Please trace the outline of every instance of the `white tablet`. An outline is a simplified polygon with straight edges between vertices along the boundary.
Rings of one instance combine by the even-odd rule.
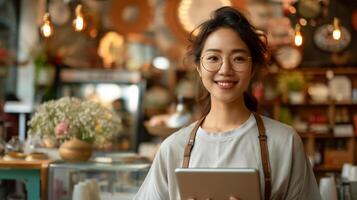
[[[261,200],[260,191],[259,173],[256,169],[250,168],[176,168],[175,173],[180,192],[181,198],[183,200],[191,198],[197,200],[220,200],[229,199],[230,195],[243,200]]]

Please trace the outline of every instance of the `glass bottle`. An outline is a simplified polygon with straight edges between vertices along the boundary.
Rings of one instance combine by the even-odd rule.
[[[18,136],[12,136],[12,137],[6,145],[6,152],[12,152],[10,151],[17,152],[22,152],[23,148],[21,141],[20,141]]]
[[[0,121],[0,157],[4,156],[5,153],[6,143],[4,139],[6,135],[5,130],[6,130],[4,124],[4,122],[2,121]]]

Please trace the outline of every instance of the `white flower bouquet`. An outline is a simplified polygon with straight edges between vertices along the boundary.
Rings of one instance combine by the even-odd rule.
[[[28,123],[29,127],[29,135],[36,135],[42,138],[55,138],[61,142],[74,138],[89,142],[93,142],[95,146],[100,146],[107,142],[112,141],[122,129],[122,126],[120,117],[110,110],[95,102],[89,101],[84,101],[71,97],[63,97],[63,98],[46,102],[39,106],[37,111]]]

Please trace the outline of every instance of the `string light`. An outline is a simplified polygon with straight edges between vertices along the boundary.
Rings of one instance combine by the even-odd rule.
[[[332,35],[334,40],[339,40],[341,37],[341,32],[339,23],[339,19],[336,17],[334,17],[333,22],[333,30]]]
[[[296,24],[295,29],[295,34],[294,41],[296,46],[301,46],[303,42],[303,37],[302,37],[300,29],[301,29],[300,25],[298,24]]]
[[[40,29],[42,36],[46,37],[46,38],[50,37],[53,33],[54,31],[50,16],[51,15],[47,12],[46,12],[43,17],[43,22],[40,28]]]
[[[83,31],[85,27],[84,19],[82,9],[82,5],[80,4],[76,6],[75,13],[76,17],[73,21],[74,30],[78,32]]]

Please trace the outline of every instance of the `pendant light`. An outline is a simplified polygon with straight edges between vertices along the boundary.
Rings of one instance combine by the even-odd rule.
[[[85,28],[85,23],[83,13],[83,6],[80,4],[78,4],[75,9],[75,16],[76,16],[74,20],[73,21],[73,26],[75,31],[80,32],[84,30]]]
[[[295,26],[295,33],[294,42],[296,46],[301,46],[303,42],[303,38],[301,34],[301,28],[298,22]]]
[[[339,18],[337,17],[338,15],[338,1],[336,1],[338,0],[334,1],[335,5],[334,7],[335,17],[333,19],[332,25],[333,29],[332,34],[332,38],[335,40],[339,40],[341,37],[341,27]]]
[[[337,17],[334,17],[333,22],[333,30],[332,35],[334,40],[339,40],[341,37],[341,32],[339,20]]]
[[[40,27],[40,32],[43,37],[48,38],[53,35],[54,31],[53,24],[51,20],[51,18],[48,10],[49,4],[49,3],[50,2],[46,1],[46,11],[43,17],[43,21]]]

